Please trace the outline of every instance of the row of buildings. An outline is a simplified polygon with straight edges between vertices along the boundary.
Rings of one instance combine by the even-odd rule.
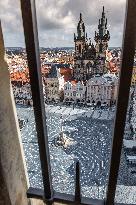
[[[116,102],[117,92],[117,78],[115,74],[117,70],[116,63],[111,59],[113,59],[111,54],[108,50],[108,42],[110,38],[109,30],[108,32],[107,27],[107,20],[105,16],[104,8],[103,6],[102,16],[99,22],[98,28],[98,32],[96,32],[94,37],[95,45],[90,40],[85,32],[85,26],[82,18],[82,14],[80,14],[80,18],[77,27],[77,34],[78,35],[74,34],[75,51],[52,51],[42,52],[40,56],[41,60],[41,70],[42,76],[44,97],[46,102],[61,102],[84,104],[102,105],[106,105],[110,106]],[[8,63],[10,68],[11,82],[12,80],[14,94],[16,102],[20,102],[24,104],[32,104],[32,98],[29,79],[29,70],[28,70],[26,54],[25,55],[24,51],[22,56],[18,55],[14,55],[14,57],[8,59]],[[108,68],[111,66],[113,68],[112,71]]]
[[[117,71],[116,67],[113,62],[111,62],[112,57],[108,50],[108,42],[110,38],[110,34],[107,28],[107,19],[105,16],[104,6],[103,8],[102,15],[98,25],[98,32],[96,32],[94,37],[95,45],[92,42],[85,31],[85,26],[82,18],[82,14],[80,14],[80,18],[77,27],[77,36],[75,33],[74,36],[75,49],[74,56],[74,60],[71,71],[71,75],[69,79],[65,80],[66,75],[61,75],[61,71],[56,67],[52,67],[49,74],[44,77],[43,75],[43,80],[45,88],[46,100],[48,102],[52,102],[52,101],[56,102],[61,101],[69,103],[87,104],[102,105],[106,105],[110,106],[116,102],[118,80],[114,72],[110,73],[109,65],[110,66],[109,62],[114,66],[114,70]]]
[[[110,73],[100,76],[98,75],[93,77],[87,81],[85,82],[81,81],[71,80],[65,82],[64,78],[56,68],[54,68],[54,72],[50,73],[53,74],[43,78],[43,83],[46,96],[46,101],[49,102],[57,102],[62,101],[68,103],[88,104],[89,106],[90,104],[97,105],[104,105],[109,106],[113,104],[115,104],[117,96],[118,79],[115,74],[110,74]]]
[[[46,102],[59,102],[79,104],[107,105],[109,106],[115,103],[117,96],[118,76],[120,64],[121,55],[121,51],[120,49],[109,51],[108,48],[108,42],[110,38],[110,34],[107,28],[107,20],[105,16],[104,6],[103,8],[102,15],[99,21],[98,28],[98,32],[95,32],[94,38],[95,44],[93,44],[91,40],[85,32],[85,26],[83,21],[82,14],[80,14],[80,18],[77,27],[77,34],[74,34],[75,51],[71,51],[67,50],[44,51],[40,54],[41,62],[41,70],[42,76],[44,97]],[[23,100],[23,104],[32,104],[30,84],[29,76],[29,72],[27,64],[27,58],[25,53],[22,55],[15,55],[8,59],[8,63],[10,68],[11,81],[12,81],[16,102],[21,102],[21,98]],[[135,70],[134,68],[132,83],[134,86],[135,82]]]
[[[68,68],[61,68],[59,69],[55,67],[53,67],[48,75],[48,76],[43,75],[42,77],[43,83],[43,91],[45,99],[45,101],[49,103],[52,102],[56,102],[56,103],[60,102],[84,104],[92,105],[106,105],[110,106],[116,102],[117,92],[118,83],[118,79],[116,75],[108,73],[101,76],[97,75],[85,82],[81,81],[71,80],[67,80],[66,82],[65,74],[67,78],[68,72],[69,71],[69,79],[71,75],[72,77],[72,72],[73,71]],[[11,77],[13,90],[15,98],[16,103],[18,104],[20,103],[26,105],[32,105],[32,101],[31,88],[29,81],[29,80],[24,77],[24,71],[21,76],[21,72],[14,72],[14,76],[11,72]],[[24,81],[22,81],[22,76],[24,79]]]
[[[116,76],[112,74],[106,74],[102,76],[96,76],[88,80],[85,85],[83,82],[78,81],[77,83],[73,82],[69,82],[65,83],[64,88],[64,101],[67,102],[83,103],[83,104],[86,103],[89,105],[91,104],[100,106],[103,105],[110,106],[114,104],[115,104],[117,96],[117,89],[118,81]]]

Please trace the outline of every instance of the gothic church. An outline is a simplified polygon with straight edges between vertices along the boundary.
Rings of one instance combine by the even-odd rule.
[[[82,14],[80,12],[80,19],[77,28],[77,35],[74,34],[75,50],[74,63],[73,78],[77,80],[78,81],[85,81],[96,75],[102,75],[106,73],[107,72],[106,63],[106,52],[108,48],[108,42],[110,39],[110,34],[108,30],[107,29],[107,19],[105,16],[104,6],[103,8],[102,15],[101,19],[99,19],[98,32],[95,31],[95,35],[94,39],[95,41],[95,45],[91,42],[90,37],[88,40],[87,33],[85,33],[85,26],[82,18]]]

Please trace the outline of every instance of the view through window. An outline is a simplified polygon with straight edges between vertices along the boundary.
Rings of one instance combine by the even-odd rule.
[[[136,188],[136,161],[136,122],[136,58],[134,58],[133,72],[132,76],[131,85],[129,96],[128,111],[127,109],[126,123],[125,127],[123,143],[122,150],[120,167],[119,172],[118,180],[117,184],[116,191],[115,201],[119,203],[134,204],[136,203],[136,198],[135,194]]]
[[[77,0],[73,1],[40,0],[36,1],[36,5],[40,48],[41,70],[45,108],[47,120],[46,119],[48,133],[51,168],[52,182],[54,190],[62,193],[74,194],[75,166],[75,162],[78,160],[80,164],[81,178],[81,192],[83,196],[101,199],[105,198],[108,179],[112,138],[113,125],[115,114],[122,50],[123,26],[125,14],[125,7],[126,1],[122,0],[117,2],[104,0],[81,1]],[[8,27],[9,23],[7,18],[2,14],[3,25],[7,56],[13,88],[25,154],[30,183],[31,187],[43,188],[37,140],[33,110],[33,106],[26,53],[22,33],[20,32],[22,24],[19,3],[17,10],[12,10],[12,5],[10,2],[7,9],[11,12],[8,19],[18,17],[17,22]],[[135,74],[135,59],[134,61],[133,76],[128,111],[122,151],[122,157],[120,167],[116,197],[117,202],[126,203],[136,203],[134,195],[135,191],[135,159],[136,155],[135,150],[135,87],[136,83]],[[125,190],[131,194],[131,200]],[[126,193],[126,199],[123,198]],[[1,6],[5,6],[3,2]],[[12,35],[12,40],[9,39]]]

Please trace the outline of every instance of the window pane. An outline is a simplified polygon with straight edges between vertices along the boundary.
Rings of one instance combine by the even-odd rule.
[[[120,167],[119,172],[118,180],[117,184],[115,201],[119,203],[130,204],[136,204],[136,194],[135,196],[136,190],[136,57],[135,55],[134,63],[132,79],[130,92],[129,95],[129,101],[127,114],[126,121],[124,136],[122,151]]]
[[[9,68],[13,92],[16,105],[17,112],[20,130],[21,132],[22,142],[23,144],[25,157],[27,165],[27,169],[29,178],[30,186],[32,187],[39,188],[43,187],[42,182],[41,168],[40,165],[39,152],[35,122],[33,106],[33,102],[31,92],[31,88],[29,79],[29,75],[26,56],[25,51],[22,52],[21,50],[16,48],[12,49],[13,48],[8,48],[7,51],[7,57]]]
[[[41,0],[36,2],[38,24],[39,38],[41,49],[41,62],[44,90],[46,112],[52,173],[53,185],[54,190],[56,191],[74,194],[75,167],[74,164],[77,159],[80,163],[81,169],[81,187],[82,195],[93,198],[105,198],[105,194],[107,185],[111,147],[113,124],[114,119],[119,75],[121,58],[121,50],[123,31],[123,25],[126,1],[110,2],[106,0],[100,1],[58,1],[47,1]]]
[[[0,6],[1,10],[0,17],[1,19],[4,38],[6,49],[6,53],[7,61],[9,68],[10,75],[16,106],[18,118],[21,134],[24,151],[30,185],[32,187],[39,188],[43,188],[42,180],[40,162],[39,156],[39,152],[37,140],[37,135],[35,126],[35,122],[33,108],[33,102],[31,93],[31,89],[29,79],[29,74],[25,49],[25,45],[24,40],[22,23],[20,5],[18,0],[14,0],[14,5],[11,1],[7,0],[8,1],[0,1]]]
[[[14,96],[16,105],[17,112],[20,129],[21,133],[22,141],[24,149],[25,156],[29,178],[30,186],[38,188],[42,188],[42,182],[41,169],[40,164],[39,153],[35,123],[33,107],[33,102],[31,93],[31,89],[29,79],[29,75],[28,71],[27,60],[24,53],[22,53],[21,49],[13,48],[15,49],[9,48],[7,50],[7,59],[9,67],[10,74],[13,91]]]
[[[105,194],[108,176],[113,124],[115,112],[115,106],[117,95],[118,79],[120,67],[120,62],[122,35],[125,6],[126,0],[115,2],[106,0],[89,2],[89,0],[83,1],[58,1],[54,0],[50,1],[36,0],[40,47],[41,68],[43,85],[43,89],[47,119],[47,123],[51,164],[53,187],[55,191],[74,194],[74,189],[75,169],[74,162],[79,160],[81,167],[81,183],[82,195],[93,198],[105,198]],[[16,11],[12,8],[12,4],[8,1],[8,8],[13,19],[17,19],[18,26],[10,23],[3,12],[2,17],[4,24],[4,33],[6,46],[11,48],[7,48],[8,62],[17,106],[17,110],[28,170],[31,187],[43,188],[40,163],[32,101],[29,81],[24,80],[29,76],[27,69],[27,62],[25,49],[19,48],[12,48],[17,46],[24,47],[23,32],[21,26],[21,17],[18,6]],[[107,50],[107,43],[109,47],[109,53]],[[125,195],[121,195],[120,201]],[[85,34],[85,27],[88,35]],[[19,6],[17,0],[15,4]],[[104,4],[105,10],[102,9]]]

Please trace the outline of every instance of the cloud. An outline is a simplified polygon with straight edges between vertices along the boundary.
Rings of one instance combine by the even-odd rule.
[[[50,46],[74,46],[73,37],[73,33],[76,32],[76,29],[79,18],[79,13],[82,12],[84,21],[86,26],[86,30],[88,33],[89,37],[94,38],[94,33],[97,29],[98,21],[101,16],[102,8],[103,4],[105,7],[106,15],[108,19],[108,28],[111,34],[110,46],[120,46],[122,41],[122,37],[125,12],[125,8],[126,0],[119,0],[115,2],[115,0],[36,0],[36,8],[38,24],[38,28],[40,45],[47,47]],[[22,23],[20,7],[19,0],[5,0],[0,2],[0,17],[2,21],[2,25],[4,33],[4,37],[6,46],[23,46],[24,42]]]

